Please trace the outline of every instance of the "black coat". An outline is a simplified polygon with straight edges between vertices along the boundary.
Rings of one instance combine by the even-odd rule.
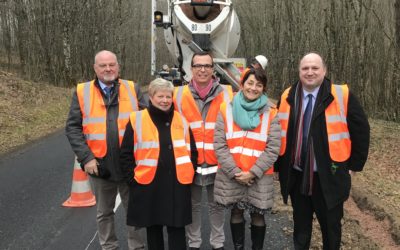
[[[132,226],[143,227],[147,227],[153,225],[163,225],[177,227],[182,227],[191,223],[192,219],[191,214],[191,197],[190,184],[186,185],[179,183],[177,178],[174,155],[171,136],[171,129],[170,125],[174,114],[172,105],[170,112],[162,111],[156,108],[150,103],[148,110],[151,118],[158,130],[160,151],[157,169],[154,180],[149,185],[143,185],[136,182],[133,172],[136,166],[133,153],[134,147],[133,143],[134,133],[130,121],[127,125],[121,148],[120,164],[125,174],[130,187],[129,201],[127,219],[127,224]],[[197,151],[194,139],[190,130],[191,146],[191,158],[192,162],[197,162]]]
[[[351,184],[351,178],[348,170],[357,171],[362,171],[368,155],[370,135],[370,127],[366,116],[361,106],[355,96],[350,91],[349,95],[347,121],[348,127],[352,144],[350,157],[347,161],[339,163],[332,161],[329,154],[328,138],[327,134],[325,114],[325,110],[334,99],[331,93],[331,82],[326,78],[320,87],[316,101],[310,126],[310,135],[313,141],[315,157],[322,190],[325,200],[329,209],[346,200],[349,195]],[[279,173],[279,178],[284,202],[287,203],[288,195],[293,187],[293,155],[296,134],[295,127],[295,111],[294,107],[295,99],[295,92],[298,82],[291,87],[288,95],[287,102],[291,107],[289,117],[289,122],[287,132],[287,146],[284,155],[280,156],[275,164],[275,171]],[[338,167],[335,173],[331,168],[333,163]]]

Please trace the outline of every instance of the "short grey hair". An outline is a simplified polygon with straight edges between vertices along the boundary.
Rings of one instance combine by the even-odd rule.
[[[173,95],[174,90],[174,86],[171,81],[166,80],[162,78],[157,78],[150,82],[148,89],[148,92],[149,96],[153,97],[156,92],[159,91],[170,91]]]
[[[118,61],[117,55],[114,53],[110,51],[106,50],[102,50],[98,52],[95,55],[94,60],[94,64],[98,63],[97,62],[98,56],[101,54],[110,54],[114,56],[117,63],[118,64],[119,64]]]

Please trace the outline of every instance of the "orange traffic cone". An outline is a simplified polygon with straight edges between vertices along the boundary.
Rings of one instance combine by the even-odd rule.
[[[95,197],[92,192],[87,174],[82,170],[76,158],[75,157],[75,161],[73,173],[73,178],[72,182],[71,195],[62,205],[66,207],[85,207],[94,206],[96,203]]]

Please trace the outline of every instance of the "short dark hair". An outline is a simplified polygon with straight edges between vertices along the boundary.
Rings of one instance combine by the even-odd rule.
[[[206,56],[208,55],[212,60],[212,65],[214,65],[213,58],[213,57],[210,52],[206,51],[198,51],[200,52],[195,52],[192,57],[191,62],[191,66],[193,66],[193,61],[195,56]]]
[[[248,67],[250,68],[247,68],[242,80],[241,85],[243,86],[246,81],[249,77],[250,75],[254,75],[257,81],[261,82],[263,86],[264,90],[265,93],[266,91],[266,86],[268,81],[267,76],[264,70],[261,68],[256,69],[252,67]]]

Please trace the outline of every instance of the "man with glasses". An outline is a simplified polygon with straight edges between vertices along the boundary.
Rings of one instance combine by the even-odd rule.
[[[223,249],[225,239],[224,230],[224,207],[217,205],[214,201],[214,181],[217,169],[217,161],[213,146],[215,125],[221,102],[229,102],[232,98],[232,90],[230,86],[220,85],[218,79],[213,77],[214,69],[213,57],[207,52],[198,52],[193,55],[191,63],[192,74],[192,78],[188,85],[175,88],[174,98],[175,108],[186,118],[190,125],[195,139],[198,152],[198,158],[195,175],[191,190],[192,194],[192,224],[186,227],[190,250],[200,249],[202,241],[201,232],[201,207],[203,186],[206,189],[209,213],[209,218],[211,230],[210,239],[210,243],[213,249]]]

